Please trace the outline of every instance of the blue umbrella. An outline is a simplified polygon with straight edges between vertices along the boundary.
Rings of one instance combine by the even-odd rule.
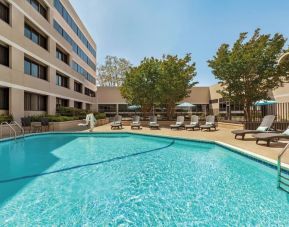
[[[258,101],[254,104],[257,106],[265,106],[275,104],[278,102],[274,100],[261,100],[259,101]]]

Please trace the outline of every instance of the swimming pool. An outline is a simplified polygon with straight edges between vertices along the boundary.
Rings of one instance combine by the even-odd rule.
[[[77,225],[129,225],[136,226],[147,225],[151,226],[164,225],[235,226],[239,225],[256,226],[289,226],[289,196],[276,188],[276,170],[234,152],[218,144],[132,134],[128,133],[110,133],[91,134],[45,134],[28,137],[17,141],[0,142],[0,225]]]

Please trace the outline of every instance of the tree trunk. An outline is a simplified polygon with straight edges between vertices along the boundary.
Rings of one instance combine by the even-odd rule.
[[[244,108],[245,116],[245,120],[248,122],[252,121],[252,118],[250,108],[250,104],[249,103],[245,103]]]
[[[175,112],[175,106],[167,105],[166,110],[167,108],[167,114],[168,120],[172,120],[173,116]]]

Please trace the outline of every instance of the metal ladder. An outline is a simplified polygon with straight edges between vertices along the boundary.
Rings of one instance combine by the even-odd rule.
[[[282,157],[289,149],[289,143],[288,143],[283,150],[278,156],[277,171],[278,169],[278,188],[279,188],[284,191],[288,193],[289,193],[289,174],[288,176],[284,176],[284,174],[282,174],[282,166],[281,161]]]
[[[22,137],[23,139],[25,135],[25,131],[24,130],[18,122],[14,121],[10,122],[12,123],[4,122],[3,121],[0,125],[1,130],[0,133],[0,138],[3,138],[3,128],[4,126],[8,126],[10,135],[11,138],[12,136],[12,132],[13,134],[14,140],[16,140],[17,136],[17,132],[14,127],[19,128],[21,132]]]

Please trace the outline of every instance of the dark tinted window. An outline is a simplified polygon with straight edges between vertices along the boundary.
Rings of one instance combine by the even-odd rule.
[[[41,4],[39,1],[35,0],[27,0],[28,3],[31,4],[32,7],[37,11],[46,19],[47,19],[47,7]]]
[[[78,27],[63,5],[62,4],[60,0],[54,0],[54,5],[57,10],[71,28],[79,38],[82,42],[92,54],[95,58],[96,56],[96,51],[88,41],[85,36]]]
[[[34,29],[29,25],[25,23],[24,34],[28,39],[32,40],[32,41],[45,49],[47,49],[47,38],[42,35]]]
[[[85,88],[85,95],[92,97],[95,97],[96,93],[95,95],[95,92],[87,88]]]
[[[61,75],[58,73],[56,75],[56,85],[67,88],[69,87],[69,78],[65,76]]]
[[[56,98],[56,106],[57,108],[62,107],[68,107],[69,105],[69,100],[60,98]]]
[[[9,110],[9,88],[1,88],[0,86],[0,109],[3,110]]]
[[[24,73],[35,77],[38,78],[45,80],[47,80],[47,67],[44,66],[37,63],[36,62],[25,57],[24,62]]]
[[[99,112],[103,113],[108,112],[116,112],[116,104],[99,104],[98,107]]]
[[[62,51],[58,48],[56,50],[56,57],[60,60],[67,64],[68,64],[68,55]]]
[[[24,95],[24,107],[25,111],[47,111],[47,96],[40,95],[32,93],[25,92]]]
[[[82,103],[80,102],[75,101],[74,104],[74,108],[81,109],[82,109]]]
[[[76,62],[72,61],[72,67],[74,70],[75,71],[82,75],[84,78],[93,84],[96,84],[96,79],[84,69],[79,65]]]
[[[54,27],[57,32],[71,45],[74,52],[87,64],[95,71],[96,70],[96,66],[94,62],[91,60],[89,58],[84,52],[72,39],[64,29],[54,20]]]
[[[82,93],[82,84],[75,81],[74,84],[74,91],[81,93]]]
[[[86,104],[86,110],[91,110],[91,104]]]
[[[3,65],[10,67],[9,66],[9,48],[8,46],[4,46],[0,44],[0,64]]]
[[[6,22],[7,23],[9,23],[9,7],[1,2],[0,3],[0,19]]]

